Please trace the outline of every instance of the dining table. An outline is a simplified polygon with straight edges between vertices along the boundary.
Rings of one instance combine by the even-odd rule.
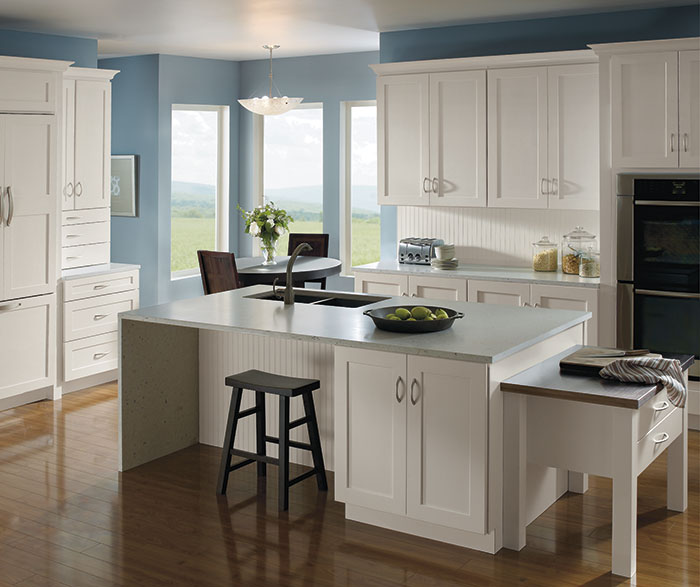
[[[240,282],[242,287],[261,284],[273,284],[277,278],[279,286],[286,285],[286,272],[289,256],[275,256],[275,265],[263,265],[263,257],[244,257],[235,259]],[[295,261],[292,270],[293,282],[294,286],[302,286],[307,281],[326,277],[340,273],[341,269],[341,261],[330,257],[298,256]]]

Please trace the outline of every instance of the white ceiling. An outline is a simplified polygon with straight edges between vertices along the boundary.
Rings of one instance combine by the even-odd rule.
[[[261,44],[276,43],[281,45],[276,57],[378,50],[379,32],[440,26],[477,21],[492,21],[566,14],[578,14],[625,9],[689,4],[693,0],[2,0],[0,7],[0,28],[22,30],[97,38],[100,56],[158,53],[243,60],[266,58]]]

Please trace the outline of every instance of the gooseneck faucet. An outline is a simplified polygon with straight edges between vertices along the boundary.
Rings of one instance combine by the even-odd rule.
[[[308,250],[312,250],[312,247],[307,243],[300,243],[295,249],[289,259],[286,270],[286,282],[284,296],[284,304],[285,306],[294,304],[294,296],[292,270],[294,263],[298,255],[303,251]]]

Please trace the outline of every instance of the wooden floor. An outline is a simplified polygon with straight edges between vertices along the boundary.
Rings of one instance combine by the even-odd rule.
[[[332,489],[326,496],[317,492],[313,478],[291,489],[289,514],[277,515],[275,467],[270,473],[267,495],[256,496],[255,468],[247,467],[233,475],[227,500],[214,495],[219,449],[199,445],[123,474],[117,473],[117,412],[116,385],[107,385],[69,395],[60,402],[43,402],[0,413],[0,585],[40,586],[179,585],[219,586],[232,585],[417,585],[617,585],[629,583],[610,574],[611,524],[611,482],[595,477],[586,496],[567,494],[528,527],[528,546],[520,553],[504,550],[493,556],[344,520],[342,505],[334,502]],[[638,560],[637,585],[700,585],[700,433],[690,433],[690,506],[683,515],[665,510],[665,457],[659,458],[639,479]]]

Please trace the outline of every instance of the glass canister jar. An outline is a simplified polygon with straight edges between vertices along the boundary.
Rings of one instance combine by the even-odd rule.
[[[574,230],[563,236],[561,248],[562,262],[562,270],[564,273],[578,275],[580,270],[580,264],[581,256],[584,251],[598,251],[597,245],[596,236],[587,231],[581,226],[577,226]]]
[[[600,277],[600,253],[592,247],[590,247],[581,253],[580,256],[579,276],[591,278]]]
[[[533,249],[533,269],[536,271],[553,272],[557,271],[558,263],[558,248],[556,244],[550,241],[548,236],[543,236],[538,242],[532,243]]]

